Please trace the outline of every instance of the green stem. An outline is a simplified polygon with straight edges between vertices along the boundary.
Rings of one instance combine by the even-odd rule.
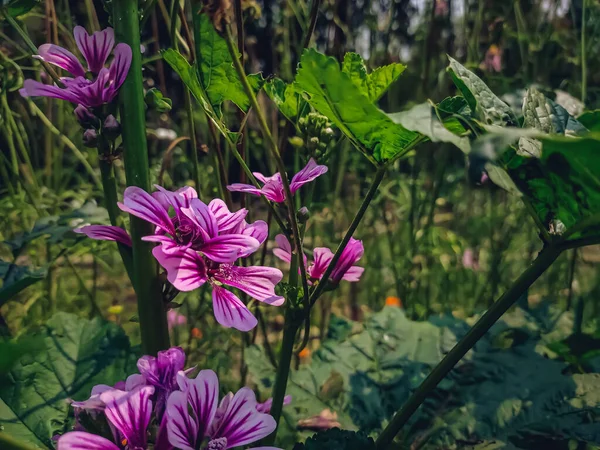
[[[580,47],[581,57],[581,77],[582,75],[581,100],[585,105],[587,94],[587,70],[586,47],[586,15],[587,0],[583,0],[582,9],[581,37]]]
[[[128,44],[132,49],[133,57],[128,75],[120,91],[120,108],[123,133],[124,159],[127,185],[136,186],[150,192],[150,178],[146,134],[145,113],[140,46],[140,33],[137,0],[113,0],[113,20],[117,41]],[[152,355],[169,347],[169,335],[167,326],[166,313],[161,294],[161,283],[158,277],[158,270],[156,261],[152,255],[152,244],[141,240],[142,237],[153,234],[153,225],[132,215],[131,220],[131,233],[133,248],[134,285],[138,301],[138,311],[143,352]]]
[[[377,439],[377,449],[385,449],[391,444],[394,438],[428,396],[464,356],[496,322],[527,290],[553,263],[562,251],[561,247],[553,245],[544,248],[532,264],[495,303],[489,309],[433,370],[392,419],[388,425]]]
[[[321,279],[310,296],[310,302],[311,306],[315,304],[327,284],[327,282],[349,241],[355,231],[360,223],[386,173],[387,166],[380,166],[377,171],[374,179],[368,191],[344,237],[338,247],[333,258],[327,268]]]

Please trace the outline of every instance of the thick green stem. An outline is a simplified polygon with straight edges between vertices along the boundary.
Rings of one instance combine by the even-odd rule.
[[[428,396],[464,356],[496,322],[527,290],[551,265],[562,252],[562,247],[551,245],[544,248],[533,263],[513,284],[489,309],[433,370],[392,419],[388,425],[377,439],[377,449],[385,449],[391,444],[394,438]]]
[[[585,104],[587,97],[587,69],[586,46],[586,14],[587,0],[583,0],[582,9],[581,37],[580,47],[581,59],[581,101]]]
[[[133,57],[128,75],[120,91],[120,108],[123,133],[124,159],[127,184],[150,191],[150,178],[146,134],[145,113],[140,46],[140,32],[137,0],[114,0],[113,5],[113,21],[117,41],[125,43],[131,47]],[[138,310],[143,352],[147,354],[154,354],[169,347],[169,336],[166,317],[166,310],[162,300],[161,283],[158,277],[157,263],[152,254],[152,244],[141,240],[142,237],[153,234],[153,224],[131,216],[131,233],[133,248],[134,285],[138,300]]]
[[[310,301],[311,307],[316,302],[323,291],[331,274],[340,258],[350,239],[360,223],[386,173],[387,166],[381,166],[378,169],[366,195],[344,237],[337,249],[334,256],[318,284],[310,296]]]

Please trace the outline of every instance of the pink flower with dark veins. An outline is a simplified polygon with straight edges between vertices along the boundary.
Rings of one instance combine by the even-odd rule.
[[[267,177],[260,173],[254,172],[253,174],[259,182],[263,184],[262,188],[257,188],[253,185],[248,184],[236,183],[227,186],[227,190],[235,192],[242,192],[259,196],[263,195],[269,200],[278,203],[285,202],[285,194],[283,184],[280,173],[277,173],[272,176]],[[305,167],[294,176],[290,183],[290,190],[292,195],[305,184],[314,180],[328,171],[327,166],[317,164],[315,160],[311,158]]]
[[[33,57],[59,67],[70,73],[72,77],[61,77],[64,87],[46,84],[30,79],[26,80],[20,92],[23,97],[41,96],[62,99],[87,108],[97,107],[110,102],[115,98],[128,73],[131,64],[132,56],[131,48],[126,44],[120,43],[115,46],[114,33],[112,27],[94,33],[90,36],[83,27],[77,25],[74,29],[74,37],[78,48],[87,62],[87,71],[77,57],[67,49],[53,44],[43,44],[38,49],[38,54]],[[106,68],[105,64],[112,51],[113,57],[110,67]]]

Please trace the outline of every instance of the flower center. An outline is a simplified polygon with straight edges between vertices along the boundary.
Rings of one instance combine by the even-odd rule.
[[[226,449],[227,445],[227,438],[223,437],[221,438],[213,439],[208,442],[207,450],[222,450]]]

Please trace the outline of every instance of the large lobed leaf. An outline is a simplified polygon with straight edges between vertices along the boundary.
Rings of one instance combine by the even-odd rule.
[[[567,442],[581,445],[600,445],[600,374],[569,374],[567,364],[549,358],[548,342],[564,337],[564,323],[551,318],[551,310],[529,311],[518,309],[502,318],[440,385],[415,415],[404,431],[405,446],[425,449],[472,448],[466,444],[487,440],[490,448],[567,448]],[[312,363],[292,373],[287,391],[292,395],[292,404],[284,409],[285,420],[282,431],[292,433],[298,421],[328,408],[336,412],[342,427],[376,434],[406,400],[431,369],[469,328],[466,323],[448,316],[433,317],[427,322],[411,322],[400,309],[387,307],[366,320],[363,326],[338,318],[332,322],[328,338],[313,355]],[[273,380],[273,369],[258,347],[252,347],[246,356],[250,372],[265,396],[269,395]],[[552,442],[557,447],[547,447]]]
[[[92,387],[97,384],[113,384],[126,378],[134,369],[136,357],[123,330],[114,324],[99,319],[87,320],[68,313],[57,313],[40,329],[27,339],[39,341],[46,350],[24,354],[9,371],[0,375],[0,428],[18,440],[36,445],[49,445],[54,434],[65,432],[68,428],[69,404],[68,399],[81,400],[88,398]]]
[[[407,67],[399,63],[395,63],[377,68],[370,73],[368,71],[365,63],[361,56],[356,53],[350,52],[345,54],[342,66],[342,72],[346,73],[355,85],[359,88],[360,92],[364,95],[372,102],[376,102],[399,77]]]
[[[335,59],[322,54],[313,49],[306,49],[302,55],[298,72],[294,84],[298,92],[302,92],[310,105],[326,117],[345,134],[348,139],[375,164],[383,164],[392,161],[405,154],[414,142],[419,138],[419,134],[407,130],[400,125],[396,124],[371,101],[363,92],[364,87],[354,84],[360,77],[343,72]]]

